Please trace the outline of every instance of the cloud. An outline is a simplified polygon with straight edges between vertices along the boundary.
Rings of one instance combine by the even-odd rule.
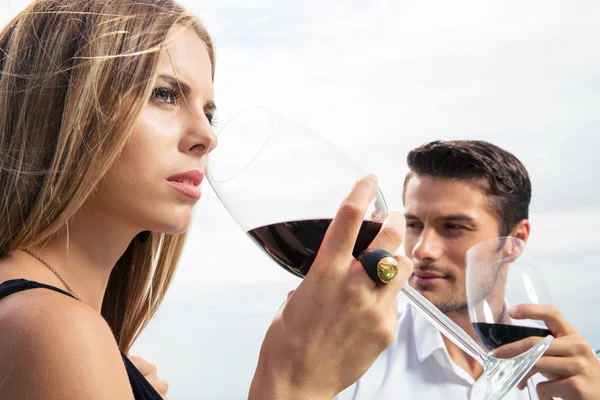
[[[402,209],[401,186],[406,170],[405,159],[407,151],[429,140],[462,138],[489,140],[516,154],[529,169],[533,183],[532,218],[534,222],[532,244],[558,260],[569,260],[568,254],[585,254],[577,268],[591,268],[598,253],[592,245],[597,237],[600,185],[595,177],[600,81],[600,54],[589,50],[600,46],[599,3],[577,1],[565,7],[562,1],[549,1],[486,3],[466,1],[429,3],[380,1],[370,4],[362,2],[321,2],[261,1],[245,3],[241,8],[233,1],[199,7],[210,17],[208,25],[213,27],[218,53],[216,89],[223,122],[242,108],[256,104],[268,105],[324,136],[348,153],[364,170],[376,172],[390,208]],[[245,247],[243,234],[235,234],[235,249],[249,256],[266,279],[278,279],[275,270],[266,268],[259,249]],[[551,275],[551,285],[578,286],[575,276]],[[193,229],[210,231],[218,214],[206,203],[206,212],[215,218],[207,225],[200,223]]]
[[[0,27],[2,27],[9,22],[12,17],[27,6],[31,2],[26,0],[6,0],[1,2],[0,3]]]
[[[533,182],[532,220],[533,230],[530,244],[543,268],[556,303],[596,347],[600,347],[598,323],[585,312],[598,301],[594,283],[598,281],[600,214],[600,184],[596,175],[600,100],[600,54],[592,49],[600,47],[600,3],[591,1],[508,1],[491,3],[472,0],[426,2],[381,0],[372,2],[352,1],[230,0],[206,2],[186,1],[182,3],[198,13],[215,39],[217,51],[216,93],[221,125],[240,110],[253,105],[266,105],[314,130],[341,148],[365,170],[377,173],[390,208],[401,209],[401,183],[406,172],[405,159],[408,150],[430,140],[464,138],[489,140],[513,152],[528,166]],[[139,343],[140,352],[157,362],[172,384],[173,397],[185,399],[200,380],[209,398],[244,398],[264,331],[285,294],[300,282],[269,259],[246,236],[209,189],[198,208],[179,271],[163,307]],[[5,22],[28,2],[22,1],[0,4],[0,24]]]

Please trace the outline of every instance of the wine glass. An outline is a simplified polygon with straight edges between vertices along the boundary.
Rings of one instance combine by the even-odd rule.
[[[512,320],[507,312],[510,307],[522,304],[552,304],[551,296],[542,274],[536,267],[534,258],[522,240],[515,237],[498,237],[479,243],[467,251],[467,267],[466,278],[468,305],[471,322],[477,337],[484,348],[490,351],[504,345],[524,339],[531,336],[547,337],[552,334],[542,320]],[[530,399],[539,399],[532,380],[527,380]]]
[[[356,164],[338,148],[314,132],[266,108],[256,107],[242,112],[229,121],[218,134],[219,145],[207,157],[207,179],[222,203],[237,223],[262,250],[284,269],[301,278],[306,275],[318,251],[327,229],[342,201],[350,190],[353,182],[365,174]],[[472,338],[407,283],[401,291],[447,337],[482,364],[490,382],[501,383],[495,387],[488,385],[485,400],[500,400],[519,380],[523,378],[547,348],[552,338],[548,338],[524,355],[508,360],[502,360],[489,356]],[[353,253],[355,257],[370,244],[377,234],[387,214],[387,206],[380,189],[370,205],[357,238]]]
[[[282,267],[293,274],[302,277],[306,275],[328,227],[342,200],[350,190],[354,182],[363,176],[364,172],[339,149],[322,137],[266,108],[256,107],[239,114],[227,123],[218,134],[219,144],[207,159],[207,178],[220,200],[237,223],[253,240],[261,248]],[[370,244],[377,234],[387,214],[387,207],[382,194],[378,189],[375,199],[370,204],[353,252],[355,257]]]

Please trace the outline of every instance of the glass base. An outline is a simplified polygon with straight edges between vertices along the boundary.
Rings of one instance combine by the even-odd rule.
[[[488,382],[486,390],[485,400],[501,400],[507,395],[509,391],[521,381],[543,355],[550,345],[553,339],[553,336],[548,336],[539,343],[528,351],[512,359],[500,359],[489,356],[484,366],[484,369]]]

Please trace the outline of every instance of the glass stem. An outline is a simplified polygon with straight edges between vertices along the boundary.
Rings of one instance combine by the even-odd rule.
[[[477,342],[470,337],[466,332],[450,319],[428,300],[417,291],[406,283],[401,290],[410,302],[424,313],[427,318],[436,326],[439,331],[460,348],[484,366],[488,359],[488,355]]]
[[[532,379],[528,379],[527,384],[528,392],[530,400],[539,400],[539,398],[537,394],[536,386]]]

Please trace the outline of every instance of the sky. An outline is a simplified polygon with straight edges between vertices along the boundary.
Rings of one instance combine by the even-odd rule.
[[[412,0],[337,1],[248,0],[188,1],[181,2],[200,16],[216,43],[217,57],[215,89],[221,124],[241,110],[254,105],[267,106],[319,133],[348,154],[361,168],[377,175],[389,208],[402,210],[402,182],[407,170],[404,159],[409,150],[430,140],[471,139],[488,140],[514,153],[528,168],[533,184],[531,211],[532,233],[529,244],[547,281],[555,304],[596,349],[600,348],[600,325],[592,313],[599,301],[600,263],[600,183],[597,176],[600,118],[600,57],[600,4],[594,1],[510,0],[495,3],[470,0],[417,2]],[[160,375],[170,381],[170,399],[245,399],[264,333],[286,293],[301,281],[280,269],[250,241],[206,185],[177,275],[156,317],[135,344],[133,351],[157,364]],[[28,2],[24,1],[1,1],[0,24],[4,24]],[[238,262],[223,267],[222,254],[235,254]]]

